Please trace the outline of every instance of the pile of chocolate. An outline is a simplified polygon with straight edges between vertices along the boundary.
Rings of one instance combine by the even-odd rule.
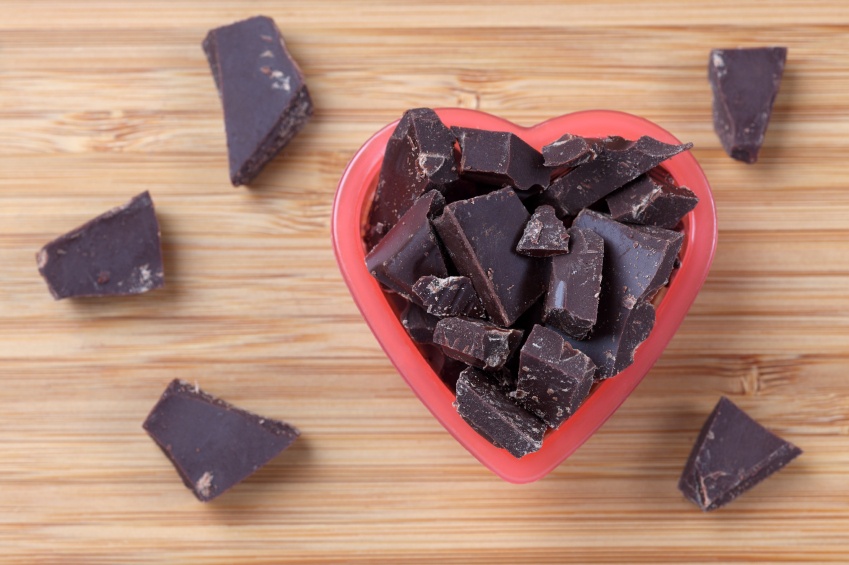
[[[618,137],[588,138],[567,134],[537,151],[513,133],[445,126],[432,109],[411,109],[404,114],[388,143],[365,235],[368,271],[389,291],[405,301],[401,321],[443,380],[456,391],[457,412],[483,437],[519,458],[540,448],[547,428],[557,428],[579,408],[596,381],[614,377],[633,362],[634,351],[648,336],[656,319],[652,299],[669,280],[683,242],[683,233],[674,229],[699,200],[691,191],[677,183],[659,164],[692,146],[670,145],[646,136],[634,141]]]

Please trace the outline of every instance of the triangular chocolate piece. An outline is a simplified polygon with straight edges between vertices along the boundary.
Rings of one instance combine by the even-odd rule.
[[[160,240],[160,232],[152,200],[148,192],[144,192],[131,199],[129,203],[115,208],[45,245],[37,255],[38,268],[55,299],[78,297],[140,294],[165,285]]]
[[[460,172],[463,177],[482,183],[503,187],[509,186],[520,191],[526,191],[535,187],[544,188],[548,186],[550,179],[550,170],[544,166],[543,155],[512,132],[491,131],[453,126],[451,129],[457,139],[461,151]]]
[[[599,140],[595,138],[586,138],[567,133],[562,136],[558,139],[542,148],[542,154],[544,158],[544,164],[548,167],[574,167],[583,164],[592,160],[597,156],[597,144]]]
[[[387,143],[372,207],[369,212],[369,230],[366,236],[369,249],[373,248],[407,211],[418,197],[431,190],[446,193],[458,184],[459,176],[454,151],[455,137],[431,108],[416,108],[405,112]]]
[[[312,102],[300,69],[288,51],[279,30],[272,19],[264,16],[259,16],[211,30],[202,45],[207,57],[223,106],[231,180],[234,186],[249,184],[260,172],[266,164],[278,154],[304,126],[313,112]]]
[[[439,212],[444,204],[444,198],[438,191],[432,190],[417,199],[385,237],[370,251],[365,260],[368,271],[380,282],[408,300],[417,302],[418,298],[413,294],[412,287],[423,276],[430,275],[447,278],[448,272],[442,251],[429,219],[432,214]]]
[[[569,234],[562,220],[557,217],[553,208],[548,205],[540,205],[534,212],[526,225],[522,236],[517,244],[516,251],[521,254],[533,257],[547,257],[567,253],[569,248]]]
[[[713,92],[713,111],[714,127],[726,153],[733,158],[750,164],[756,162],[771,115],[774,102],[780,86],[787,55],[786,47],[763,47],[765,48],[713,49],[709,59],[708,76]]]
[[[705,511],[720,508],[783,467],[802,453],[801,449],[770,432],[746,414],[729,400],[723,396],[705,423],[694,446],[679,482],[679,488],[684,495]]]
[[[237,408],[200,390],[197,386],[175,379],[170,384],[142,426],[171,461],[186,485],[199,500],[206,502],[220,495],[252,474],[292,444],[299,435],[297,429],[283,422],[262,417]]]
[[[559,217],[572,216],[643,174],[647,172],[662,162],[692,147],[691,143],[679,145],[671,145],[644,135],[634,142],[616,136],[612,136],[599,141],[600,152],[594,160],[578,166],[552,182],[550,187],[541,194],[541,203],[553,205]]]

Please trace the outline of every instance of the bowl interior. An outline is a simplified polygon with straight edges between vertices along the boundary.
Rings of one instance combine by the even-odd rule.
[[[362,233],[374,193],[387,141],[398,121],[380,130],[355,154],[341,178],[334,203],[332,219],[332,238],[339,267],[355,301],[376,338],[405,381],[444,427],[472,454],[497,475],[510,482],[523,483],[542,478],[577,449],[610,417],[645,376],[675,333],[693,302],[707,275],[714,254],[717,237],[715,204],[706,177],[690,152],[684,152],[663,163],[664,168],[681,184],[691,189],[699,198],[699,205],[681,221],[685,239],[680,256],[681,264],[657,306],[655,326],[649,337],[636,351],[634,363],[620,374],[597,385],[578,411],[558,429],[547,433],[542,448],[537,452],[517,460],[504,450],[495,447],[480,436],[459,416],[453,406],[454,395],[433,370],[417,346],[407,335],[398,318],[397,308],[367,271]],[[463,109],[436,109],[444,124],[513,132],[537,149],[567,133],[595,137],[616,135],[633,140],[645,134],[668,143],[681,143],[674,136],[654,123],[626,113],[602,110],[583,111],[554,118],[531,127],[523,127],[482,112]]]

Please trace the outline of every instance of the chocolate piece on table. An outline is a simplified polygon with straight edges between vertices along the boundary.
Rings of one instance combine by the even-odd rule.
[[[506,449],[515,457],[520,458],[541,448],[546,426],[542,421],[519,406],[510,398],[502,387],[485,372],[471,367],[461,373],[456,385],[456,398],[455,405],[460,416],[476,431],[495,446]]]
[[[413,294],[418,298],[429,314],[439,317],[460,316],[483,317],[485,313],[483,306],[469,278],[464,276],[452,276],[443,278],[427,275],[420,278],[412,288]]]
[[[144,428],[173,464],[186,486],[203,502],[212,500],[252,474],[292,444],[299,435],[297,429],[281,421],[265,418],[240,409],[201,390],[197,386],[175,379],[170,384],[143,424]]]
[[[543,320],[545,324],[553,327],[576,339],[586,339],[596,322],[598,313],[604,258],[604,239],[590,229],[573,227],[569,229],[570,237],[570,250],[569,254],[552,257],[549,269],[548,284],[545,296]]]
[[[711,51],[708,68],[708,77],[713,93],[713,112],[714,128],[727,154],[733,158],[750,164],[756,162],[772,112],[773,105],[781,83],[788,49],[784,47],[765,47],[763,48],[715,49]]]
[[[650,170],[662,162],[692,147],[691,143],[680,145],[670,145],[646,136],[641,137],[636,141],[626,140],[620,137],[612,136],[599,141],[600,152],[594,160],[576,167],[564,175],[554,180],[541,196],[541,203],[553,205],[559,217],[572,216],[577,214],[583,209],[597,202],[615,190]]]
[[[544,164],[548,167],[574,167],[588,162],[594,159],[597,155],[597,150],[596,145],[599,140],[594,138],[587,138],[567,133],[558,139],[542,148],[542,154],[544,158]]]
[[[678,485],[682,493],[705,512],[720,508],[782,468],[802,453],[801,449],[770,432],[750,417],[728,399],[722,397],[705,423],[689,457]]]
[[[419,198],[382,240],[370,251],[365,260],[369,272],[380,282],[409,300],[416,301],[411,288],[420,277],[427,275],[446,277],[448,273],[444,258],[438,241],[430,223],[430,216],[439,211],[444,203],[442,195],[436,191],[430,191]]]
[[[550,180],[550,172],[544,165],[541,154],[513,133],[456,127],[451,128],[459,143],[461,154],[459,170],[464,177],[480,182],[504,187],[509,186],[521,191],[529,190],[535,187],[547,187]]]
[[[580,341],[569,338],[571,345],[588,355],[598,367],[595,378],[604,379],[617,374],[632,363],[634,351],[648,336],[654,323],[654,309],[648,301],[668,280],[683,242],[683,234],[662,228],[621,224],[604,215],[585,209],[574,220],[573,227],[593,230],[604,239],[604,260],[598,318],[589,340]]]
[[[441,319],[436,326],[433,337],[433,341],[436,345],[440,345],[446,355],[475,367],[490,370],[501,369],[519,345],[523,332],[517,329],[505,329],[484,321],[457,317]]]
[[[70,297],[79,297],[139,294],[164,286],[164,279],[159,226],[149,192],[143,192],[130,200],[127,204],[113,209],[45,245],[36,255],[39,272],[45,280],[52,295],[57,300]]]
[[[393,227],[418,197],[431,190],[437,190],[447,195],[448,189],[459,183],[459,177],[454,150],[455,137],[431,108],[416,108],[405,112],[389,140],[384,155],[377,187],[369,214],[367,241],[369,250]],[[463,192],[461,187],[450,192]]]
[[[520,366],[516,391],[511,394],[521,405],[541,419],[550,427],[557,428],[576,411],[587,396],[594,381],[595,365],[588,357],[568,344],[561,335],[540,325],[535,325],[520,352]]]
[[[545,257],[567,253],[568,251],[569,234],[562,220],[557,217],[553,208],[547,205],[540,205],[534,212],[525,227],[523,234],[516,247],[516,251],[521,254],[533,257]]]
[[[301,71],[287,49],[281,33],[272,19],[264,16],[258,16],[211,30],[202,43],[223,107],[231,181],[234,186],[249,184],[261,171],[292,139],[306,124],[313,112],[313,105]]]
[[[432,343],[433,339],[433,333],[439,318],[428,313],[421,307],[412,302],[407,301],[403,311],[401,312],[400,319],[403,326],[413,341],[420,343]]]
[[[470,278],[490,318],[497,324],[505,327],[509,326],[538,299],[544,289],[543,262],[516,253],[515,249],[530,215],[512,189],[506,188],[485,195],[446,205],[441,216],[434,219],[433,224],[439,236],[459,273]]]
[[[698,203],[696,195],[686,187],[679,186],[672,176],[662,169],[658,167],[632,181],[605,198],[612,218],[618,221],[648,225],[671,229],[675,227],[686,214],[695,208]]]

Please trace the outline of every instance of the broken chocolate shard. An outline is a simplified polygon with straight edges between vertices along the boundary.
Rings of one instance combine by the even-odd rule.
[[[201,390],[197,386],[175,379],[169,385],[143,424],[144,428],[173,464],[186,486],[203,502],[212,500],[248,477],[292,444],[299,435],[299,430],[283,422],[263,417],[240,409]]]
[[[637,141],[630,141],[614,135],[599,141],[599,154],[594,160],[579,166],[553,181],[549,187],[541,194],[541,203],[553,205],[559,217],[574,216],[583,209],[594,204],[615,190],[650,170],[662,162],[692,147],[691,143],[680,145],[670,145],[647,136],[640,137]]]
[[[515,392],[511,394],[521,405],[541,419],[551,428],[557,428],[567,419],[572,416],[587,396],[594,381],[595,365],[588,357],[568,344],[561,335],[540,325],[535,325],[520,352],[520,368]]]
[[[544,158],[544,165],[548,167],[574,167],[588,162],[594,159],[597,155],[597,149],[596,145],[599,140],[594,138],[587,138],[567,133],[558,139],[542,148],[542,154]]]
[[[292,139],[305,125],[313,112],[313,105],[301,71],[287,49],[281,33],[272,19],[264,16],[259,16],[211,30],[202,44],[222,102],[229,158],[230,178],[234,186],[249,184],[261,171]]]
[[[45,280],[52,295],[56,300],[72,297],[85,297],[139,294],[164,286],[164,279],[159,227],[152,200],[148,192],[143,192],[130,200],[127,204],[113,209],[45,245],[36,255],[39,272]]]
[[[506,329],[484,321],[457,317],[441,319],[437,324],[433,336],[433,341],[436,345],[440,345],[446,355],[475,367],[490,370],[496,370],[502,368],[518,347],[522,338],[523,332],[517,329]]]
[[[550,180],[550,172],[544,165],[543,158],[541,154],[513,133],[456,127],[451,128],[457,139],[461,153],[459,169],[462,176],[478,182],[504,187],[510,186],[520,191],[530,190],[535,187],[547,188]]]
[[[586,339],[596,322],[598,313],[604,258],[604,240],[592,230],[573,226],[570,230],[570,250],[569,254],[553,257],[550,264],[547,290],[545,295],[543,320],[546,325],[553,326],[567,335],[576,339]]]
[[[376,279],[408,300],[417,301],[411,289],[418,279],[426,275],[442,277],[448,276],[446,264],[438,241],[433,231],[429,217],[440,210],[445,201],[438,191],[430,191],[419,198],[392,229],[366,257],[366,264],[369,271]]]
[[[420,278],[412,288],[413,293],[425,308],[428,314],[439,317],[464,316],[480,318],[484,316],[485,312],[483,307],[470,279],[464,276],[454,276],[443,278],[428,275]]]
[[[648,301],[668,280],[683,242],[683,235],[678,232],[647,226],[626,225],[593,211],[583,210],[573,222],[573,228],[590,229],[604,239],[604,259],[598,317],[589,339],[582,341],[569,338],[570,344],[588,355],[597,366],[596,378],[603,379],[616,375],[632,363],[635,350],[648,337],[655,320],[654,308]]]
[[[542,421],[519,406],[508,396],[504,389],[485,372],[471,367],[461,373],[456,385],[456,398],[455,405],[460,416],[477,432],[495,446],[505,449],[518,459],[541,448],[546,426]]]
[[[787,47],[765,47],[763,48],[715,49],[711,51],[708,68],[708,76],[713,92],[713,112],[714,128],[726,153],[734,159],[748,163],[756,163],[770,119],[774,102],[780,86],[787,55]]]
[[[782,468],[802,453],[801,449],[770,432],[726,398],[722,397],[705,423],[689,457],[678,485],[682,493],[704,511],[710,511],[722,507]]]
[[[518,254],[515,249],[530,215],[512,189],[506,188],[488,194],[446,205],[442,214],[432,222],[439,236],[459,273],[470,278],[490,318],[499,325],[506,327],[512,325],[541,295],[544,289],[543,262]]]
[[[372,206],[369,213],[369,229],[367,236],[368,247],[372,248],[398,221],[418,197],[431,190],[436,190],[447,195],[463,191],[463,185],[453,190],[460,182],[454,151],[455,137],[431,108],[417,108],[405,112],[388,141]]]
[[[439,318],[428,313],[421,307],[412,302],[407,301],[403,311],[401,312],[400,321],[410,337],[416,342],[425,344],[432,343],[434,331]]]
[[[687,213],[694,209],[698,202],[696,195],[686,187],[679,186],[672,176],[663,169],[656,168],[632,181],[606,198],[607,205],[613,219],[623,222],[655,226],[670,229],[674,228]]]
[[[521,254],[533,257],[547,257],[567,253],[568,251],[569,234],[562,220],[557,217],[553,208],[547,205],[540,205],[534,212],[525,227],[523,234],[516,247],[516,251]]]

